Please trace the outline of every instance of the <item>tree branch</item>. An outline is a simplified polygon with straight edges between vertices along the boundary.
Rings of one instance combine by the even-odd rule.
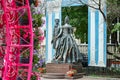
[[[95,4],[97,4],[99,7],[99,2],[98,4],[95,0],[93,0]]]
[[[79,2],[85,5],[94,9],[99,10],[99,8],[97,8],[88,4],[84,3],[82,0],[78,0],[81,1]]]
[[[87,5],[87,6],[100,11],[103,16],[103,17],[106,22],[107,19],[105,14],[104,11],[103,12],[101,5],[102,7],[102,3],[101,0],[99,0],[98,4],[95,0],[93,0],[96,5],[98,5],[98,8],[97,8],[94,6],[92,6],[86,3],[81,0],[79,0],[79,2],[85,5]]]
[[[99,10],[103,16],[103,17],[106,23],[107,19],[107,18],[104,12],[104,10],[102,10],[102,4],[101,0],[99,0]]]

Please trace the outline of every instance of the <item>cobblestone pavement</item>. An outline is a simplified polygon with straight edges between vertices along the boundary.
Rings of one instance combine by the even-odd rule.
[[[107,78],[97,77],[85,76],[83,78],[77,79],[51,79],[41,78],[41,80],[120,80],[120,78]]]

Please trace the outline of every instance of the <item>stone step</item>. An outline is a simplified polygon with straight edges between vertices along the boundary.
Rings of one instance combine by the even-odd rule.
[[[78,73],[72,76],[72,77],[65,75],[65,79],[75,79],[82,78],[84,74],[85,73]]]
[[[57,73],[46,73],[42,75],[43,78],[54,79],[64,79],[65,78],[65,74]]]
[[[54,79],[75,79],[82,78],[84,74],[85,73],[78,73],[75,75],[71,77],[68,76],[68,75],[60,73],[46,73],[42,75],[43,78]]]
[[[65,76],[65,74],[63,73],[45,73],[45,75],[50,75],[61,76]]]

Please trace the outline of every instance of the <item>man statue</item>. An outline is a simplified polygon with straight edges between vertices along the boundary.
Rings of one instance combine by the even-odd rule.
[[[59,19],[55,19],[55,24],[53,34],[53,38],[51,42],[53,45],[54,50],[55,48],[55,54],[54,59],[56,59],[57,58],[59,54],[59,49],[58,51],[59,47],[59,45],[61,34],[62,36],[62,31],[59,27]]]

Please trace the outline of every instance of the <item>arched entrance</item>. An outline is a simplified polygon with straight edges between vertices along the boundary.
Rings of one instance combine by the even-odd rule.
[[[98,66],[105,67],[106,65],[106,25],[105,23],[102,15],[98,10],[88,7],[88,62],[89,66]],[[52,1],[48,0],[47,2],[46,19],[46,61],[47,63],[51,62],[52,59],[54,55],[54,50],[53,50],[51,42],[52,38],[52,34],[54,26],[54,20],[57,19],[55,18],[60,19],[60,24],[61,22],[61,7],[68,6],[78,6],[83,5],[78,1],[80,0],[56,0]],[[86,0],[86,4],[88,1]],[[92,3],[91,0],[90,2]]]

